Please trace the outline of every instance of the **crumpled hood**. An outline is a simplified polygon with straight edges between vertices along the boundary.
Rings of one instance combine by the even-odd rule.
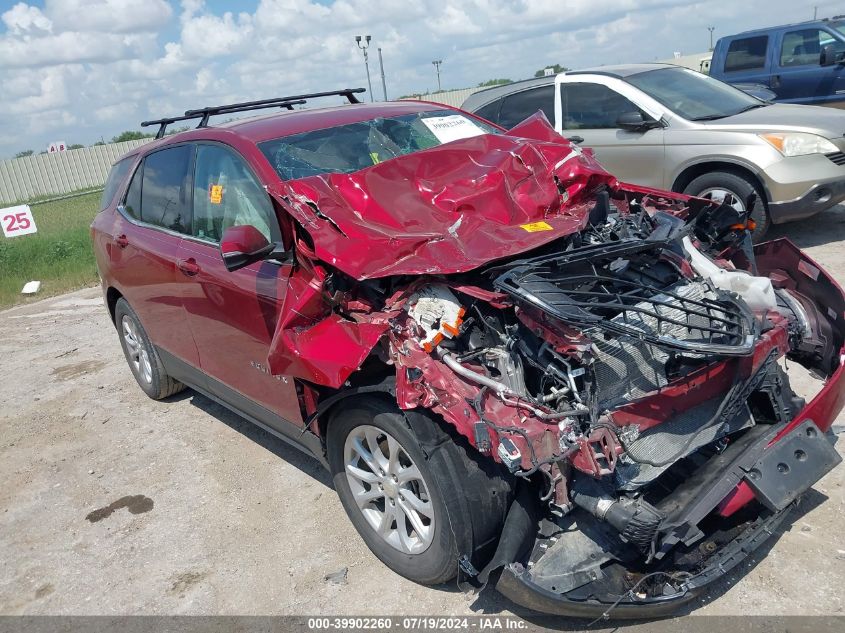
[[[316,256],[358,280],[404,274],[447,274],[467,271],[497,259],[530,250],[561,236],[584,229],[593,201],[589,194],[602,184],[616,181],[591,156],[570,144],[554,131],[540,113],[505,134],[474,136],[387,161],[350,174],[326,174],[282,183],[272,192],[311,235]],[[560,192],[555,177],[561,182],[566,192]]]

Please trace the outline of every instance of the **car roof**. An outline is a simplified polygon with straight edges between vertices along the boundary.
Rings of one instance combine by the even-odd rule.
[[[818,27],[825,26],[837,27],[843,25],[842,16],[837,16],[833,18],[827,18],[767,27],[754,29],[745,31],[731,35],[725,36],[719,39],[734,39],[738,37],[745,37],[760,34],[764,34],[782,29],[787,29],[796,27],[800,27],[804,28],[818,26]]]
[[[555,75],[550,75],[537,78],[532,78],[495,86],[475,92],[465,99],[461,108],[470,112],[480,107],[501,97],[512,93],[531,88],[550,84],[554,82]]]
[[[676,65],[669,63],[640,63],[636,64],[612,65],[567,71],[563,74],[568,76],[586,74],[596,74],[610,76],[623,79],[638,74],[663,68],[672,67]]]
[[[479,91],[469,96],[462,104],[462,109],[472,112],[489,103],[509,94],[536,87],[544,86],[554,83],[556,75],[549,75],[505,84]],[[614,77],[622,79],[641,73],[662,68],[673,67],[673,64],[661,63],[644,63],[640,64],[611,65],[566,71],[558,74],[569,76],[576,75],[596,74]]]

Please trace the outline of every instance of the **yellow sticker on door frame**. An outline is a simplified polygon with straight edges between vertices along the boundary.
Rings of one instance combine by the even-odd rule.
[[[221,185],[211,185],[209,192],[209,199],[212,204],[222,204],[223,186]]]
[[[540,221],[532,223],[520,225],[520,228],[528,232],[532,232],[549,231],[553,230],[553,227],[545,221]]]

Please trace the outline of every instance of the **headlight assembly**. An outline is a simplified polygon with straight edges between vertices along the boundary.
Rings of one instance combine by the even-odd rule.
[[[831,141],[819,135],[797,132],[784,132],[782,133],[768,133],[758,135],[764,140],[773,146],[782,154],[787,157],[815,154],[826,154],[840,151]]]

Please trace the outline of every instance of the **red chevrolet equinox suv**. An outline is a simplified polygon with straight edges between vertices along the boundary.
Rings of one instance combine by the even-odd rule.
[[[620,183],[585,150],[557,135],[540,112],[507,131],[464,111],[418,100],[363,105],[348,89],[200,109],[141,125],[159,125],[158,138],[120,158],[110,173],[91,232],[106,302],[128,363],[141,389],[157,400],[191,387],[312,455],[329,469],[347,515],[374,554],[397,573],[421,583],[438,584],[456,578],[477,589],[490,582],[515,601],[543,612],[584,616],[639,617],[669,613],[736,566],[786,521],[799,496],[841,460],[827,433],[844,402],[845,297],[827,272],[785,239],[752,245],[750,218],[729,205]],[[825,378],[824,386],[807,402],[790,389],[784,356]],[[265,109],[279,111],[210,127],[210,117]],[[294,109],[320,96],[349,101],[332,108]],[[197,129],[165,136],[169,123],[198,119]]]

